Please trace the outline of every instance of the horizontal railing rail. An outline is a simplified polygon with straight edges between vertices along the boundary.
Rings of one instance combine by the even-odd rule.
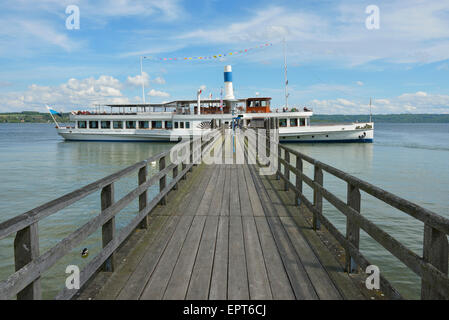
[[[14,246],[15,272],[6,279],[0,282],[0,299],[12,299],[15,295],[19,299],[41,299],[42,295],[40,283],[40,276],[89,236],[101,227],[103,248],[80,272],[80,284],[81,288],[101,267],[104,271],[114,271],[114,253],[136,228],[147,228],[149,214],[159,204],[165,205],[165,197],[171,190],[176,189],[180,179],[185,179],[186,175],[199,160],[203,154],[211,149],[211,144],[220,134],[219,130],[212,130],[209,135],[190,139],[190,141],[180,142],[176,145],[177,151],[189,156],[179,163],[172,163],[166,167],[166,161],[172,149],[168,150],[137,163],[88,185],[42,205],[4,222],[0,223],[0,240],[15,233]],[[39,221],[79,201],[89,195],[101,189],[101,213],[74,231],[43,254],[39,255],[39,242],[38,225]],[[136,216],[123,228],[117,234],[115,227],[115,216],[135,199],[139,199],[139,210]],[[137,172],[138,186],[132,190],[118,201],[114,201],[114,183],[122,178]],[[79,290],[65,288],[57,295],[56,299],[71,299]],[[149,188],[159,182],[159,192],[149,203],[147,192]],[[148,163],[159,162],[159,171],[148,177]],[[172,181],[167,186],[167,176],[172,173]]]
[[[312,222],[314,230],[319,229],[321,222],[346,251],[346,271],[355,272],[358,266],[365,268],[370,265],[359,249],[360,230],[364,231],[375,241],[397,258],[421,278],[421,299],[449,299],[448,252],[449,219],[360,179],[290,148],[271,138],[270,129],[276,128],[276,121],[266,119],[265,124],[266,135],[262,135],[266,151],[261,154],[258,147],[261,140],[260,134],[256,134],[256,138],[247,139],[247,144],[252,146],[256,153],[255,157],[266,163],[270,160],[268,156],[270,145],[274,143],[277,149],[277,165],[276,175],[284,181],[284,190],[294,189],[297,204],[303,203],[313,215]],[[362,191],[424,223],[423,255],[419,256],[361,214],[361,191]],[[346,216],[346,237],[323,215],[323,199],[326,199],[329,203]],[[347,183],[347,198],[345,202],[324,187],[323,178],[323,171],[342,180]],[[400,298],[400,295],[382,275],[381,277],[381,288],[394,298]],[[308,177],[303,171],[303,161],[312,165],[314,169],[314,178]],[[308,200],[303,193],[303,182],[310,186],[313,191],[313,201]],[[291,173],[295,176],[295,182],[291,182]]]

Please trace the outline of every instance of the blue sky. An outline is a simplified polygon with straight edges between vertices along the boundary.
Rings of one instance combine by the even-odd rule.
[[[198,87],[218,98],[223,83],[223,66],[230,63],[233,67],[234,85],[238,97],[259,95],[273,97],[273,106],[282,107],[285,102],[284,94],[282,38],[286,38],[290,94],[289,106],[311,106],[316,113],[352,114],[368,112],[369,97],[373,97],[373,113],[449,113],[449,0],[369,1],[220,1],[142,0],[96,1],[78,0],[4,1],[0,1],[0,112],[31,110],[45,111],[45,104],[49,104],[60,110],[86,109],[94,103],[141,103],[140,56],[162,57],[181,57],[204,56],[244,49],[269,42],[272,46],[252,51],[248,54],[203,61],[166,61],[144,60],[144,77],[147,102],[161,102],[179,99],[194,99]],[[77,5],[80,11],[80,30],[66,29],[67,5]],[[380,29],[368,30],[364,22],[369,15],[365,11],[368,5],[379,6]]]

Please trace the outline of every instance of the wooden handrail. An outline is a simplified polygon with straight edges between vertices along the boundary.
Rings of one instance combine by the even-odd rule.
[[[441,216],[431,211],[362,180],[283,145],[267,136],[267,144],[275,143],[278,148],[278,162],[276,176],[284,180],[284,190],[290,188],[295,191],[295,198],[305,205],[313,215],[313,228],[318,230],[321,222],[346,251],[346,270],[351,273],[357,270],[356,266],[365,267],[370,264],[359,251],[359,229],[364,230],[369,236],[402,262],[422,279],[421,299],[449,299],[448,252],[449,219]],[[360,212],[360,204],[361,200],[360,191],[364,191],[368,194],[424,223],[424,235],[423,256],[421,257],[408,248],[363,216]],[[322,197],[347,217],[346,236],[343,236],[323,214],[322,209]],[[337,197],[323,186],[322,171],[324,171],[346,182],[348,186],[346,203]],[[400,294],[381,276],[382,289],[388,292],[390,296],[399,298]],[[313,189],[314,197],[313,204],[303,195],[302,188],[303,181]],[[314,166],[314,179],[309,177],[303,173],[303,160]],[[295,166],[290,163],[290,154],[296,158]],[[294,185],[290,180],[291,173],[295,174],[296,180]],[[261,155],[257,148],[257,155],[263,159],[267,159],[266,155]],[[266,129],[274,128],[267,121]],[[257,133],[256,141],[260,140]],[[281,164],[285,171],[281,171]],[[255,147],[253,141],[251,147]]]
[[[148,223],[148,216],[158,203],[163,204],[166,196],[187,173],[204,152],[210,152],[211,144],[219,134],[218,130],[214,130],[209,136],[191,139],[175,146],[182,149],[188,148],[192,157],[176,164],[172,162],[166,167],[166,157],[170,154],[170,150],[158,154],[90,184],[4,222],[0,223],[0,239],[16,233],[14,244],[15,263],[16,271],[5,280],[0,281],[0,299],[9,299],[17,295],[17,299],[41,299],[40,276],[85,239],[102,226],[103,249],[81,272],[81,285],[85,283],[95,272],[103,266],[104,271],[114,271],[114,252],[128,237],[136,227],[146,228]],[[37,225],[40,220],[65,208],[98,190],[101,190],[101,202],[102,206],[100,214],[96,216],[62,240],[43,254],[39,256],[39,239],[37,229]],[[114,182],[136,171],[138,172],[138,186],[119,200],[114,202],[113,193]],[[116,235],[114,217],[135,199],[139,199],[139,214]],[[148,203],[147,189],[159,181],[160,192]],[[159,161],[159,171],[147,179],[147,164],[154,161]],[[65,289],[56,297],[63,299],[71,298],[78,290]],[[166,175],[173,172],[173,178],[167,186],[166,182]],[[23,250],[24,246],[33,250]],[[177,171],[181,164],[181,172]]]

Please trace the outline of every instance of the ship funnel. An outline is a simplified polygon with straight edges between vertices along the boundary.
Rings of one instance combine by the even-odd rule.
[[[224,68],[224,75],[225,91],[225,95],[224,100],[233,100],[235,99],[234,94],[232,80],[232,69],[231,65],[226,65]]]

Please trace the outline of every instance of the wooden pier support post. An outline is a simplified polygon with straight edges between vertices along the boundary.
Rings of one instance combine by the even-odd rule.
[[[426,223],[424,227],[423,260],[429,263],[446,275],[448,274],[448,240],[446,234],[438,230],[433,228]],[[431,278],[424,273],[422,276],[421,293],[421,299],[426,300],[443,300],[446,298],[440,294],[437,289],[440,284],[431,280]]]
[[[300,195],[302,195],[302,191],[303,187],[302,177],[298,174],[296,174],[296,182],[295,184],[297,189],[296,193],[296,197],[295,202],[298,207],[300,203]],[[303,173],[303,163],[302,159],[298,156],[296,156],[296,169],[301,173]]]
[[[313,197],[313,202],[314,208],[318,211],[321,216],[322,214],[322,202],[323,200],[321,192],[316,188],[314,188]],[[322,186],[323,184],[323,174],[322,169],[315,165],[314,168],[314,182]],[[313,215],[313,229],[315,230],[319,230],[320,228],[320,223],[318,215],[315,212]]]
[[[37,221],[29,226],[17,232],[14,241],[15,272],[19,270],[26,265],[39,256],[39,247],[38,226]],[[17,300],[41,300],[41,287],[40,278],[38,278],[22,290],[17,293]]]
[[[115,216],[102,225],[102,245],[104,249],[107,246],[109,242],[114,240],[115,235]],[[101,192],[101,210],[103,211],[111,206],[114,202],[114,184],[112,183],[103,188]],[[114,253],[112,253],[106,260],[103,265],[102,270],[106,272],[114,272]]]
[[[287,191],[289,190],[290,172],[290,170],[288,166],[286,165],[284,166],[285,178],[286,179],[284,182],[284,190]],[[290,154],[286,149],[285,151],[285,160],[287,164],[290,164]]]
[[[165,174],[160,178],[159,183],[159,191],[161,192],[165,189],[166,185],[166,174]],[[166,156],[164,156],[159,159],[159,171],[162,171],[166,166]],[[159,204],[161,205],[165,205],[166,203],[166,196],[163,196],[160,201]]]
[[[194,151],[193,136],[190,136],[190,140],[189,147],[190,145],[189,152],[189,156],[190,164],[194,165],[193,164],[193,155]],[[191,166],[189,170],[189,172],[192,172],[193,168],[193,166]]]
[[[356,187],[349,183],[348,182],[347,189],[347,202],[348,206],[360,213],[361,207],[361,199],[360,190]],[[346,237],[358,250],[360,239],[360,227],[353,221],[349,215],[347,216],[346,233]],[[346,271],[349,273],[357,272],[357,265],[354,260],[350,255],[349,251],[346,249],[346,261],[345,265],[346,267]]]
[[[145,166],[139,169],[138,176],[138,182],[139,186],[145,183],[146,182],[148,165],[145,165]],[[147,194],[147,190],[139,196],[139,211],[141,211],[145,209],[146,208],[148,199]],[[146,229],[148,226],[148,215],[146,215],[142,220],[138,228],[142,229]]]

